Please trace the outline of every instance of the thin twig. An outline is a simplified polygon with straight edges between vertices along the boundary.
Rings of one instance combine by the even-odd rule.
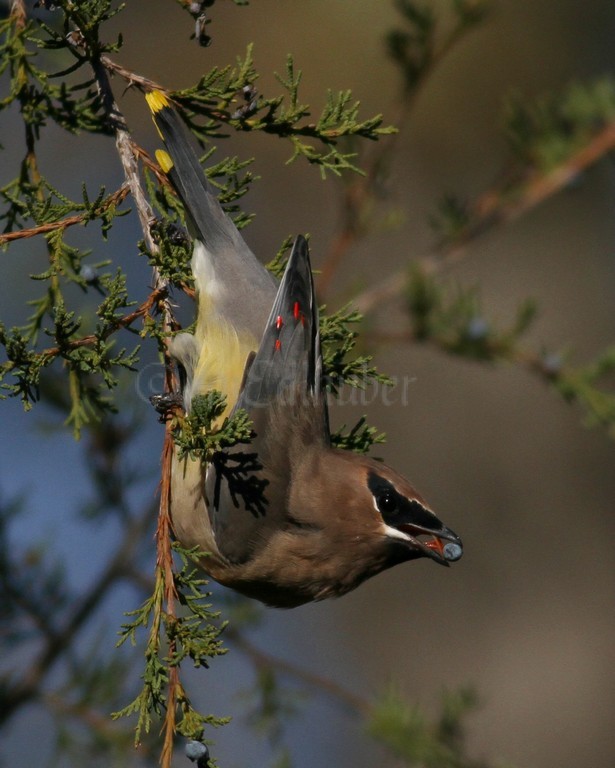
[[[0,724],[6,722],[19,707],[35,698],[40,694],[42,683],[59,657],[64,654],[72,639],[99,606],[102,600],[115,585],[117,581],[124,578],[124,565],[135,557],[136,551],[151,520],[151,509],[148,505],[142,514],[130,523],[121,546],[116,551],[113,557],[88,591],[80,598],[68,617],[52,635],[48,635],[44,646],[37,658],[29,664],[27,673],[21,681],[3,695],[3,706],[0,710]]]
[[[115,62],[108,55],[104,55],[99,58],[101,63],[112,75],[116,74],[128,82],[128,87],[135,86],[144,91],[159,90],[166,93],[164,86],[146,77],[140,75]]]
[[[343,686],[324,676],[305,669],[291,662],[281,659],[258,648],[235,629],[227,627],[224,635],[240,650],[247,655],[257,668],[270,668],[299,680],[304,683],[322,692],[340,702],[354,713],[363,717],[367,716],[371,710],[371,705],[365,698],[353,693]]]
[[[47,234],[54,231],[67,229],[69,227],[83,223],[91,218],[93,214],[98,216],[104,213],[110,208],[119,205],[126,197],[129,194],[130,190],[127,184],[123,184],[120,188],[106,198],[94,212],[90,211],[68,217],[55,221],[46,223],[29,228],[7,233],[0,234],[0,246],[13,241]]]
[[[22,30],[25,28],[27,20],[27,12],[25,2],[22,0],[12,0],[10,15],[13,20],[14,18],[16,29]]]
[[[518,347],[514,347],[507,352],[498,353],[496,349],[492,349],[493,357],[483,359],[475,358],[478,362],[492,362],[505,361],[517,365],[540,378],[544,383],[553,383],[565,371],[555,370],[550,366],[547,358],[542,354]],[[419,339],[412,329],[395,332],[383,332],[366,330],[361,337],[370,344],[377,345],[381,347],[387,345],[404,345],[416,342],[434,347],[440,351],[450,352],[450,346],[443,340],[433,337]],[[489,352],[488,345],[485,352]]]
[[[174,446],[172,420],[167,420],[165,427],[165,437],[162,458],[158,523],[156,533],[157,567],[164,575],[164,596],[166,611],[169,616],[176,617],[175,605],[178,599],[173,571],[173,558],[171,546],[172,538],[172,524],[170,511],[171,489],[171,469]],[[179,682],[179,670],[177,666],[172,666],[169,671],[167,702],[163,728],[163,743],[160,760],[162,768],[170,768],[173,751],[173,741],[175,733],[176,709]],[[176,650],[175,640],[171,640],[167,656],[172,657]]]
[[[582,148],[556,168],[545,173],[537,171],[529,175],[523,184],[512,195],[510,188],[496,187],[480,195],[469,208],[471,224],[463,234],[463,238],[445,246],[439,246],[416,260],[428,274],[435,274],[458,262],[466,255],[468,247],[500,225],[508,225],[565,188],[583,172],[615,148],[615,120],[604,128]],[[407,285],[407,270],[403,268],[353,298],[353,306],[364,315],[375,311],[379,305],[401,294]]]
[[[106,113],[115,125],[116,145],[135,204],[148,250],[157,254],[158,248],[152,237],[150,224],[154,216],[141,184],[138,169],[139,151],[130,136],[113,95],[109,79],[108,60],[93,58],[92,65],[105,107]],[[167,421],[163,449],[158,524],[156,532],[157,558],[157,570],[162,573],[164,582],[163,597],[166,614],[172,619],[176,616],[175,604],[177,599],[173,569],[173,562],[171,546],[170,485],[172,457],[174,445],[171,421]],[[179,683],[178,670],[171,670],[168,686],[166,714],[163,727],[164,732],[161,759],[161,768],[170,768],[171,764],[175,726],[177,692]],[[162,292],[157,306],[162,316],[163,331],[169,333],[178,327],[167,295],[169,284],[161,275],[158,269],[153,268],[153,290]],[[176,384],[166,341],[163,346],[165,368],[165,391],[174,391]],[[162,606],[157,606],[159,613]]]
[[[365,232],[364,220],[374,197],[374,185],[393,156],[398,141],[425,86],[434,71],[463,37],[463,28],[458,24],[431,54],[428,62],[424,67],[418,80],[411,89],[406,87],[402,89],[392,110],[394,116],[391,123],[398,128],[397,132],[382,138],[374,148],[366,164],[363,176],[354,177],[352,182],[345,187],[342,199],[342,226],[332,242],[319,268],[317,279],[318,295],[324,299],[333,278],[350,248]]]
[[[89,334],[80,338],[65,342],[62,347],[57,346],[44,349],[40,354],[49,358],[53,358],[72,350],[80,347],[92,345],[102,338],[104,340],[108,338],[120,328],[128,328],[136,320],[152,312],[167,295],[167,289],[164,287],[152,291],[137,309],[117,319],[113,324],[101,337],[94,334]],[[12,363],[9,361],[6,365],[6,369],[10,371]]]

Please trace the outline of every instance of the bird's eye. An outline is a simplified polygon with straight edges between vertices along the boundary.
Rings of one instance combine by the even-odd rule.
[[[395,494],[388,490],[379,494],[376,499],[378,508],[382,513],[391,513],[397,511],[398,506],[398,502]]]

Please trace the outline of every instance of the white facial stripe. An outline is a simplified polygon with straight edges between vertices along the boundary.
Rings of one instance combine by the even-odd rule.
[[[405,541],[412,541],[412,539],[409,535],[402,531],[385,524],[383,526],[384,532],[386,536],[392,538],[396,538]]]

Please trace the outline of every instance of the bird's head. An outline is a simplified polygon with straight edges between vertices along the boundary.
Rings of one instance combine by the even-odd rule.
[[[345,535],[361,537],[384,555],[387,567],[405,561],[425,557],[445,566],[460,559],[463,553],[463,546],[460,537],[441,522],[418,492],[405,478],[383,463],[347,452],[333,450],[320,470],[326,478],[323,485],[327,489],[319,504],[335,527]]]
[[[460,559],[463,553],[463,546],[460,537],[443,524],[409,482],[385,465],[370,462],[366,469],[366,485],[383,532],[393,549],[398,550],[399,559],[406,560],[427,557],[445,566]]]

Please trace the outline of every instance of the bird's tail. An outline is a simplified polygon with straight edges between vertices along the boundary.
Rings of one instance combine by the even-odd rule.
[[[210,183],[205,175],[180,117],[165,94],[156,90],[145,95],[156,126],[168,151],[156,150],[157,161],[172,183],[183,205],[187,225],[194,240],[194,246],[191,265],[198,297],[198,316],[194,334],[179,334],[172,342],[171,351],[187,372],[183,399],[188,410],[194,395],[217,389],[227,395],[230,408],[236,401],[246,360],[256,347],[275,296],[275,282],[249,249],[230,217],[223,210]]]
[[[155,152],[157,161],[174,186],[183,204],[186,217],[192,235],[204,243],[208,250],[215,252],[221,248],[233,244],[239,235],[235,226],[222,209],[211,185],[203,171],[196,154],[186,135],[186,130],[177,112],[172,106],[165,94],[155,89],[145,95],[158,131],[169,151],[159,150]]]

